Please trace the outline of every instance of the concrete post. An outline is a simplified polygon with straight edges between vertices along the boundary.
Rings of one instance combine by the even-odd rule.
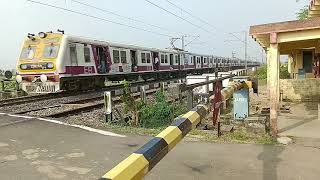
[[[276,137],[278,132],[277,123],[279,104],[279,91],[280,93],[279,86],[279,71],[280,59],[280,55],[278,47],[278,44],[272,44],[270,45],[270,49],[268,52],[269,62],[268,73],[270,77],[269,81],[270,101],[270,121],[272,133],[272,137]]]
[[[191,89],[187,90],[187,106],[188,110],[191,110],[193,107],[193,91],[194,90]]]
[[[143,102],[146,103],[146,93],[145,86],[141,86],[140,89],[140,97]]]
[[[182,102],[182,98],[183,100],[182,93],[181,84],[179,84],[178,86],[179,100],[181,104]]]
[[[163,94],[165,90],[165,82],[160,82],[160,89]]]
[[[2,91],[5,91],[5,86],[4,81],[1,81],[2,89]]]
[[[209,89],[210,91],[209,86],[209,84],[206,85],[206,90],[209,95]],[[206,82],[209,82],[209,76],[206,76]]]

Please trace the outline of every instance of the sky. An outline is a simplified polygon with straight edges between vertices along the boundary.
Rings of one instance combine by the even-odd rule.
[[[249,32],[249,27],[253,25],[291,20],[296,18],[295,14],[302,7],[307,4],[307,0],[296,2],[296,0],[195,0],[71,0],[32,0],[35,1],[45,3],[91,16],[91,17],[49,7],[30,2],[26,0],[1,0],[0,13],[1,30],[0,37],[1,41],[0,66],[1,69],[15,69],[16,60],[19,56],[22,43],[28,33],[37,33],[43,31],[55,31],[60,28],[67,34],[81,36],[114,42],[137,45],[146,47],[163,48],[171,47],[170,42],[170,37],[179,37],[186,35],[184,44],[188,44],[185,49],[192,52],[220,56],[231,57],[233,52],[236,57],[244,58],[244,43],[240,41],[245,39],[245,31]],[[248,37],[249,44],[248,49],[248,55],[250,59],[256,59],[260,62],[263,54],[262,50],[252,38]],[[77,3],[80,2],[99,8],[100,10]],[[175,41],[175,47],[181,47],[181,41]],[[170,2],[178,6],[173,6]],[[230,33],[234,33],[233,37]]]

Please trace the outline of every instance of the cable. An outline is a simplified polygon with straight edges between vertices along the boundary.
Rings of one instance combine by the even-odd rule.
[[[187,22],[192,25],[198,28],[204,30],[202,31],[206,31],[206,32],[211,34],[211,32],[198,25],[197,25],[186,19],[180,16],[179,16],[172,12],[167,10],[164,8],[148,0],[144,0],[147,2],[153,5],[154,6],[158,7],[158,8],[163,10],[164,11],[165,11],[170,14],[182,20]]]
[[[122,26],[128,27],[134,29],[143,31],[158,35],[172,38],[172,36],[167,34],[160,33],[146,29],[121,23],[110,20],[103,18],[102,18],[88,14],[76,11],[53,5],[32,0],[27,0],[25,1],[41,5],[46,6],[57,9],[69,12],[76,14],[77,14],[99,20],[115,24]]]
[[[185,45],[185,47],[186,47],[192,43],[200,37],[201,36],[198,36],[196,37]]]
[[[194,15],[189,11],[185,10],[181,7],[176,4],[175,4],[172,2],[168,0],[166,0],[168,3],[177,8],[186,13],[195,19],[196,19],[204,23],[205,24],[206,24],[215,29],[218,29],[206,21],[202,19],[201,18]]]
[[[137,22],[145,24],[156,28],[164,30],[168,32],[172,32],[172,30],[156,25],[149,23],[146,22],[135,18],[124,16],[109,10],[103,9],[100,8],[86,3],[75,0],[71,0],[74,2],[82,5],[85,6],[98,10],[104,12],[115,15],[116,16],[126,19]],[[173,33],[183,34],[185,33],[179,32],[175,32]]]

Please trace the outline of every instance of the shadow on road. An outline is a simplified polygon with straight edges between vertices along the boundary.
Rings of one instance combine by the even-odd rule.
[[[257,159],[263,161],[263,180],[277,180],[277,169],[278,165],[282,160],[282,159],[278,157],[282,152],[285,148],[284,146],[280,146],[264,145],[263,147],[263,151],[258,155]]]
[[[280,133],[296,128],[302,125],[310,122],[317,119],[317,116],[313,116],[315,117],[306,118],[302,120],[301,121],[296,123],[283,128],[279,129],[279,133]]]

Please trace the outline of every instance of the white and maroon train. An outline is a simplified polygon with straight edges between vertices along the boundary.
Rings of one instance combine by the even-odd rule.
[[[103,85],[107,78],[114,77],[126,77],[143,74],[158,73],[166,74],[174,72],[194,72],[198,70],[207,70],[216,67],[222,68],[225,67],[239,67],[244,66],[244,61],[233,59],[193,53],[175,50],[167,50],[134,46],[101,41],[69,35],[63,33],[41,32],[36,35],[30,33],[23,44],[20,56],[17,63],[17,73],[16,80],[20,83],[23,90],[27,92],[56,92],[62,90],[66,90],[87,87],[93,87],[99,85]],[[248,62],[248,66],[256,66],[260,64],[255,62]]]

